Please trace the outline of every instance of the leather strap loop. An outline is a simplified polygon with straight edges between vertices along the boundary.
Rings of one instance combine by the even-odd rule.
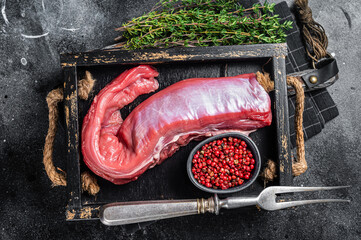
[[[323,84],[333,77],[337,75],[339,71],[338,69],[336,60],[333,58],[327,58],[316,63],[316,68],[314,69],[310,72],[303,74],[305,75],[300,75],[301,78],[304,82],[307,87],[308,88],[312,88],[321,84]]]
[[[325,88],[333,84],[338,78],[338,73],[339,71],[337,65],[336,59],[332,58],[327,58],[320,61],[315,64],[316,69],[308,69],[300,72],[296,72],[288,75],[290,76],[297,77],[303,84],[304,91],[306,92],[323,88]],[[288,87],[288,95],[294,95],[295,93],[292,87]],[[316,78],[317,82],[312,82]]]

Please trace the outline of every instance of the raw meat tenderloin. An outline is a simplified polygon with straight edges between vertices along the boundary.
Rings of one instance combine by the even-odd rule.
[[[99,92],[95,98],[84,120],[82,130],[82,151],[85,163],[96,174],[116,184],[124,184],[137,179],[145,170],[159,164],[193,139],[231,131],[247,133],[271,124],[271,102],[269,96],[256,80],[255,74],[245,74],[233,77],[211,78],[197,78],[184,80],[176,83],[153,95],[136,107],[123,122],[119,110],[136,99],[139,95],[155,91],[158,87],[158,83],[155,79],[158,75],[157,71],[150,66],[142,65],[124,72]]]

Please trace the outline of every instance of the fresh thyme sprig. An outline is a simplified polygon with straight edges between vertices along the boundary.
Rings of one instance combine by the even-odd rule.
[[[249,44],[266,43],[278,43],[285,42],[286,35],[284,31],[290,28],[292,23],[291,21],[280,22],[278,15],[273,14],[274,8],[274,4],[265,3],[264,5],[256,4],[251,8],[246,9],[237,3],[237,0],[161,0],[153,9],[152,11],[142,16],[135,18],[115,30],[121,31],[121,36],[116,39],[121,42],[116,46],[127,49],[162,48],[166,47],[183,46],[187,47]]]

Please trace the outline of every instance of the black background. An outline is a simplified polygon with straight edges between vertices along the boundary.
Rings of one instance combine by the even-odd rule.
[[[156,222],[132,234],[128,234],[122,227],[105,227],[99,221],[77,222],[65,222],[65,208],[67,197],[64,187],[53,188],[44,171],[42,163],[42,151],[48,123],[45,97],[50,90],[62,83],[59,53],[84,51],[99,48],[113,43],[116,33],[113,29],[122,23],[149,10],[156,1],[131,0],[127,1],[65,0],[49,1],[45,0],[27,1],[6,0],[0,4],[5,15],[0,16],[0,155],[1,162],[0,172],[0,239],[138,239],[142,238],[157,239],[198,239],[202,238],[223,239],[255,238],[266,239],[326,239],[335,238],[358,239],[361,234],[360,202],[361,198],[359,182],[361,181],[360,172],[360,108],[359,65],[361,54],[358,41],[360,34],[358,30],[361,26],[360,5],[357,0],[342,3],[331,0],[310,2],[315,17],[325,28],[330,40],[329,51],[335,54],[340,68],[340,81],[328,89],[339,108],[340,116],[326,125],[321,134],[307,141],[306,146],[306,155],[310,170],[295,179],[295,184],[307,186],[352,185],[351,189],[339,192],[317,193],[306,196],[313,197],[348,197],[353,201],[349,204],[326,204],[300,207],[291,210],[274,212],[259,211],[255,208],[249,209],[252,213],[224,211],[221,216],[193,216]],[[65,130],[60,127],[56,140],[55,158],[56,166],[64,168],[64,161]],[[25,36],[43,34],[48,33],[45,37],[33,39]]]

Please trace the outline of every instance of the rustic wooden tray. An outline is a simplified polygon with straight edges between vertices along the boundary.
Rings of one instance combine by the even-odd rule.
[[[273,121],[271,126],[258,130],[250,135],[260,149],[263,163],[263,168],[268,158],[277,159],[279,168],[278,178],[275,184],[280,185],[292,185],[291,158],[289,139],[289,128],[285,60],[287,53],[287,44],[281,44],[270,44],[208,47],[157,49],[127,51],[116,49],[107,49],[81,53],[61,55],[61,64],[63,69],[65,92],[64,97],[65,105],[69,110],[66,116],[67,136],[67,175],[69,200],[66,211],[66,220],[97,219],[100,206],[109,202],[176,198],[177,199],[206,197],[210,194],[201,191],[192,185],[186,174],[186,159],[191,150],[196,145],[194,141],[182,148],[175,154],[159,166],[145,172],[137,181],[121,186],[115,185],[98,177],[98,182],[101,189],[98,195],[94,197],[82,192],[81,188],[80,173],[87,168],[82,161],[80,142],[80,131],[83,119],[95,95],[110,81],[125,70],[139,64],[153,64],[161,74],[158,78],[161,89],[183,79],[195,77],[212,77],[229,76],[258,71],[264,67],[271,75],[275,82],[275,91],[271,94],[273,111]],[[97,81],[91,98],[87,101],[79,100],[77,89],[78,79],[82,78],[86,70],[90,71]],[[121,110],[123,119],[140,103],[152,94],[147,94],[137,98],[134,102]],[[260,179],[249,188],[240,194],[259,193],[264,187],[264,182]]]

